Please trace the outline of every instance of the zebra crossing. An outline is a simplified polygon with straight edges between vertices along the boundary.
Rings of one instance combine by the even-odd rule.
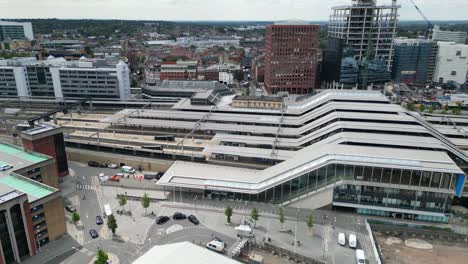
[[[93,190],[95,189],[93,185],[87,184],[78,184],[76,185],[78,190]]]

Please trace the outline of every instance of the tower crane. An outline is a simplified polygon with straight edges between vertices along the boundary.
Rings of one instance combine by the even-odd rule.
[[[427,24],[427,29],[425,33],[425,35],[428,39],[430,37],[432,29],[434,28],[434,25],[432,23],[425,15],[415,2],[414,0],[407,0],[410,1],[413,6],[415,7],[419,14],[420,14]]]

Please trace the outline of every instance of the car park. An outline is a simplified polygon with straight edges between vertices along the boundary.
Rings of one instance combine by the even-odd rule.
[[[164,224],[170,220],[171,219],[167,216],[158,216],[155,220],[156,224],[160,225]]]
[[[103,224],[103,220],[101,216],[97,215],[99,216],[96,216],[96,224],[98,225],[102,225]]]
[[[100,164],[94,161],[89,161],[88,164],[88,166],[93,167],[100,167]]]
[[[188,220],[195,225],[198,225],[199,224],[199,220],[193,215],[189,215],[191,216],[188,216]]]
[[[99,236],[96,230],[94,229],[93,229],[89,230],[89,232],[90,236],[94,239],[98,237]]]
[[[0,171],[4,171],[9,170],[13,168],[14,167],[8,164],[3,164],[5,165],[0,165]]]
[[[66,211],[71,212],[75,212],[76,210],[76,208],[70,205],[66,205],[65,208]]]
[[[342,246],[345,246],[346,244],[346,237],[344,233],[339,233],[338,236],[338,244]]]
[[[174,213],[172,218],[175,220],[183,220],[187,218],[185,214],[179,212],[175,212],[177,213]]]

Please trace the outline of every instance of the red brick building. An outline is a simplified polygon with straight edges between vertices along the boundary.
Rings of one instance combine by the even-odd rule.
[[[197,61],[178,61],[176,62],[165,62],[161,65],[160,80],[196,80],[198,77],[197,67],[198,63]]]
[[[319,25],[313,25],[296,22],[280,22],[268,26],[266,32],[265,79],[265,87],[270,94],[275,94],[279,92],[288,92],[291,94],[305,94],[313,92],[316,85],[317,55],[319,47]]]

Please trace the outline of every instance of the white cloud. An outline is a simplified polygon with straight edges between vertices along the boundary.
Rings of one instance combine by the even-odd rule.
[[[316,20],[328,20],[331,6],[350,3],[352,0],[0,0],[0,18],[100,18],[166,20],[276,20],[293,19]],[[457,20],[467,19],[468,0],[415,0],[429,19],[434,20],[452,19]],[[401,19],[420,20],[420,16],[408,0],[397,1],[404,7],[400,10]],[[379,2],[389,4],[392,0],[380,0]]]

